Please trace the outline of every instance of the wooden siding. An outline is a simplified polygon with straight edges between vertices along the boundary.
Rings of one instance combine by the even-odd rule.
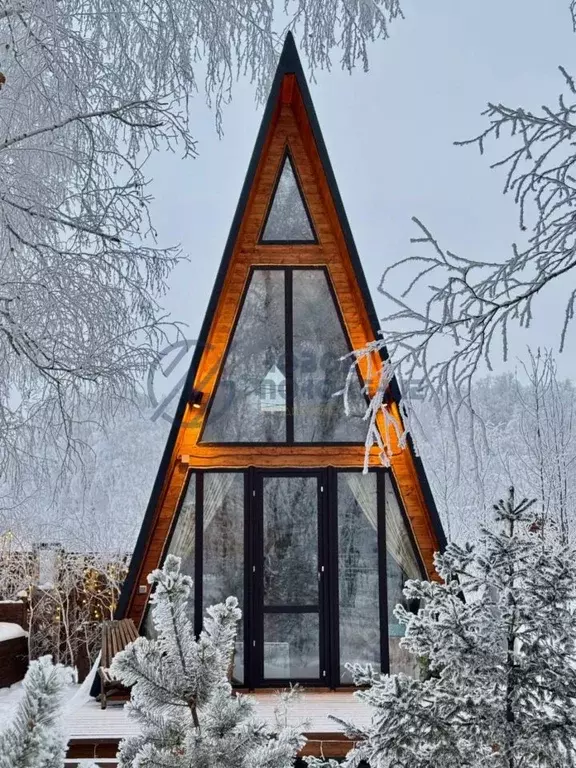
[[[137,624],[141,621],[148,596],[145,575],[160,564],[164,547],[184,485],[188,468],[257,467],[288,467],[363,466],[365,449],[361,446],[212,446],[199,443],[202,426],[234,326],[251,267],[256,266],[313,266],[327,269],[353,349],[361,348],[374,339],[370,321],[356,276],[298,85],[293,75],[285,75],[278,102],[271,120],[240,230],[222,287],[193,387],[203,395],[200,409],[187,407],[171,459],[149,537],[129,605],[128,614]],[[290,152],[318,239],[318,244],[292,245],[258,245],[259,239],[277,177],[287,148]],[[429,575],[434,578],[433,553],[439,548],[411,452],[395,446],[391,463],[393,473],[423,561]],[[369,462],[373,467],[380,464],[378,452],[372,449]],[[379,357],[372,360],[373,370],[379,370]],[[366,381],[367,368],[364,362],[360,369]],[[367,382],[372,391],[375,382]],[[139,593],[139,584],[146,592]]]

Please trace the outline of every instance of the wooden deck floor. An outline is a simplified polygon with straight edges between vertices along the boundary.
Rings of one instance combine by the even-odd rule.
[[[361,726],[369,724],[370,710],[350,692],[308,692],[303,693],[289,713],[289,722],[301,726],[309,741],[301,754],[323,754],[327,757],[342,757],[350,749],[351,743],[341,734],[341,727],[329,718],[330,714]],[[123,704],[109,703],[107,710],[102,710],[97,702],[91,701],[78,709],[71,717],[68,723],[70,736],[69,758],[96,757],[113,758],[119,741],[123,738],[138,733],[138,725],[127,716]],[[267,720],[273,721],[276,702],[274,693],[254,693],[258,714]]]

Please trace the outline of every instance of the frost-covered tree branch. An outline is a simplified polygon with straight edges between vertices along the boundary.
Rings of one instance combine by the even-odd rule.
[[[559,378],[555,359],[550,350],[529,350],[518,363],[516,374],[509,373],[478,378],[473,384],[472,399],[476,416],[486,433],[486,440],[473,445],[467,440],[454,441],[450,409],[437,411],[427,402],[412,402],[412,429],[431,484],[432,490],[449,540],[459,543],[475,537],[479,526],[488,524],[488,501],[513,482],[520,494],[537,500],[535,511],[543,528],[554,527],[563,543],[574,541],[575,521],[574,514],[576,486],[576,436],[573,427],[576,404],[576,390],[572,381]]]
[[[512,327],[529,328],[537,315],[535,299],[548,296],[550,287],[562,280],[564,285],[574,286],[573,270],[576,266],[576,198],[574,137],[576,132],[576,87],[571,76],[561,67],[566,92],[560,95],[555,106],[544,106],[537,112],[490,103],[485,113],[489,126],[474,139],[457,143],[461,145],[475,144],[483,154],[491,141],[505,140],[511,151],[491,165],[506,171],[504,193],[512,194],[519,209],[519,220],[523,241],[514,245],[511,254],[502,261],[480,261],[455,254],[438,241],[426,225],[414,216],[418,234],[411,240],[422,252],[402,259],[385,270],[378,289],[392,305],[392,309],[382,320],[386,338],[376,342],[379,349],[385,345],[397,372],[410,389],[417,380],[420,396],[434,402],[437,407],[450,409],[455,434],[461,432],[463,418],[473,439],[485,437],[471,402],[472,381],[479,372],[491,371],[495,359],[509,359],[509,332]],[[565,307],[564,321],[558,330],[560,351],[564,348],[576,305],[576,288],[571,288]],[[389,371],[383,370],[379,390],[385,390],[390,378]],[[379,410],[374,403],[369,414],[372,424]],[[396,290],[399,280],[404,289]]]
[[[375,38],[387,38],[390,22],[401,15],[398,0],[295,0],[284,5],[270,0],[156,0],[146,3],[81,0],[0,0],[0,475],[17,481],[19,470],[29,464],[40,470],[48,448],[66,465],[82,453],[82,442],[74,439],[79,418],[102,423],[133,390],[155,356],[168,328],[159,304],[169,272],[180,257],[180,249],[158,246],[149,213],[151,199],[144,165],[152,151],[174,149],[191,158],[196,151],[188,104],[200,89],[214,110],[217,130],[222,128],[222,111],[237,76],[250,76],[260,97],[264,93],[285,32],[282,25],[301,31],[301,46],[313,69],[329,66],[336,50],[344,67],[367,66],[368,46]]]

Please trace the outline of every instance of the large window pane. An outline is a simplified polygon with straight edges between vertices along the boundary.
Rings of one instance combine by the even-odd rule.
[[[184,499],[181,505],[170,542],[168,552],[181,558],[181,572],[194,578],[195,546],[196,502],[196,475],[191,473]],[[192,587],[188,601],[190,621],[194,622],[194,591]],[[148,616],[151,616],[151,611],[148,611]]]
[[[263,545],[264,567],[263,571],[264,605],[264,677],[268,679],[319,678],[319,602],[318,567],[318,478],[309,476],[263,477]]]
[[[318,605],[318,544],[317,477],[263,477],[264,571],[264,606],[287,606]]]
[[[181,558],[181,572],[194,578],[195,539],[196,505],[196,475],[191,474],[185,496],[179,511],[173,534],[170,541],[169,552]]]
[[[350,416],[346,417],[342,397],[334,397],[335,393],[343,390],[350,364],[350,359],[344,360],[339,359],[351,351],[333,299],[324,270],[294,270],[293,275],[293,330],[294,352],[294,437],[296,442],[365,442],[366,424],[362,418],[366,409],[366,401],[362,394],[359,379],[355,376],[350,392]]]
[[[390,478],[387,473],[385,480],[386,514],[387,572],[388,622],[390,673],[395,674],[402,672],[408,675],[419,676],[419,667],[416,657],[400,647],[400,640],[404,633],[404,628],[392,613],[398,603],[408,607],[407,602],[403,595],[404,584],[409,579],[420,579],[422,575],[409,533]]]
[[[208,442],[283,442],[286,438],[285,329],[285,307],[284,272],[280,270],[255,270],[252,276],[211,406],[202,440]]]
[[[319,678],[319,616],[315,613],[290,613],[286,614],[264,614],[264,678],[269,679],[287,679],[291,680]]]
[[[242,473],[219,473],[204,473],[203,502],[203,604],[204,612],[208,606],[224,601],[229,595],[238,598],[240,607],[244,612],[244,479]],[[235,682],[243,682],[243,620],[238,624],[234,676]]]
[[[342,683],[352,683],[351,675],[345,668],[346,663],[372,664],[376,670],[380,670],[380,640],[377,495],[376,474],[372,473],[365,475],[359,472],[338,474],[338,540],[340,675]]]
[[[315,237],[294,173],[289,157],[286,156],[262,237],[262,242],[313,242]]]

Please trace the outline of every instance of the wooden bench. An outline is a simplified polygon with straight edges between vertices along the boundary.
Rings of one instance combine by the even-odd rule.
[[[106,708],[108,699],[125,700],[129,697],[129,690],[121,683],[111,677],[109,668],[115,655],[126,648],[128,644],[136,640],[140,636],[132,619],[122,619],[103,622],[102,631],[102,646],[100,666],[99,670],[101,681],[100,702],[102,710]]]

